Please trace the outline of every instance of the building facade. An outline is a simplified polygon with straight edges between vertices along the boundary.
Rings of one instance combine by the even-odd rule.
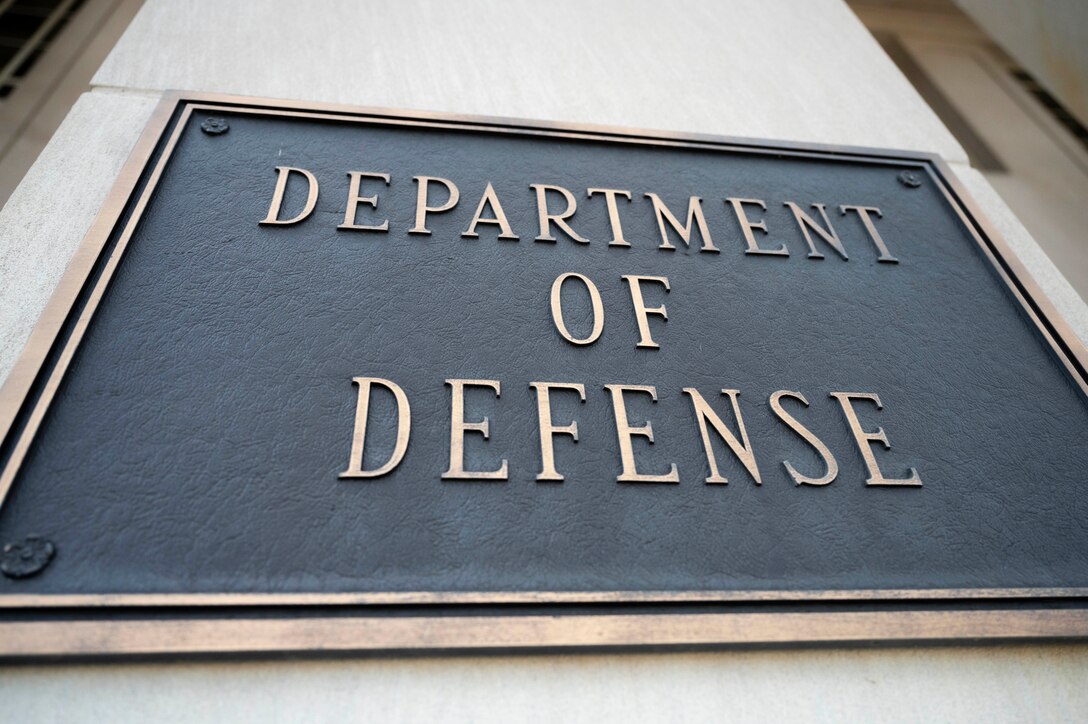
[[[743,0],[726,3],[395,3],[185,2],[87,2],[66,19],[72,33],[89,24],[80,43],[59,31],[51,42],[68,65],[41,55],[37,91],[32,68],[9,96],[39,99],[5,109],[3,167],[18,175],[0,217],[0,377],[9,375],[81,241],[108,204],[109,194],[160,101],[170,91],[277,99],[294,102],[539,121],[934,154],[941,158],[1075,337],[1088,343],[1088,246],[1083,238],[1088,162],[1075,99],[1064,104],[1004,51],[963,12],[940,3]],[[1088,711],[1088,653],[1082,633],[1053,640],[928,642],[922,637],[879,647],[864,639],[815,648],[786,642],[769,648],[677,646],[668,651],[627,649],[436,652],[324,656],[315,650],[265,656],[208,657],[33,658],[4,665],[0,678],[9,720],[198,720],[211,718],[292,720],[452,718],[475,721],[541,720],[722,719],[1077,721]],[[31,166],[31,128],[56,128]],[[65,92],[77,96],[69,111],[60,98]]]

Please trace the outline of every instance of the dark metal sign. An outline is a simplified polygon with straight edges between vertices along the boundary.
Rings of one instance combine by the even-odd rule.
[[[939,161],[929,156],[344,109],[186,95],[165,100],[2,393],[0,652],[11,655],[320,649],[447,648],[1079,636],[1088,632],[1083,602],[1088,585],[1088,410],[1083,349],[1045,306]]]

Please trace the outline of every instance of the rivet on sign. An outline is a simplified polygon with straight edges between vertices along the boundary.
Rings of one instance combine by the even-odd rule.
[[[225,118],[215,117],[207,117],[201,124],[201,129],[206,133],[210,135],[219,135],[229,131],[229,125]]]
[[[916,188],[922,185],[922,181],[920,176],[917,172],[906,170],[900,173],[897,178],[901,184],[910,188]]]
[[[5,545],[0,553],[0,571],[9,578],[17,579],[30,577],[42,571],[50,562],[55,555],[56,549],[55,545],[50,541],[35,535],[29,535],[21,543],[9,543]]]

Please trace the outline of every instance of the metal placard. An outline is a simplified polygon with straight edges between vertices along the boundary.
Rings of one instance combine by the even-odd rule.
[[[163,101],[1,393],[0,653],[9,656],[304,650],[441,649],[1072,637],[1088,633],[1084,604],[1088,581],[1088,404],[1084,349],[1054,314],[939,160],[926,155],[174,94]]]

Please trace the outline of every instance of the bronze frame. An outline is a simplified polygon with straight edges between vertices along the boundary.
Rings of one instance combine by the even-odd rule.
[[[1088,588],[786,591],[413,592],[260,594],[174,594],[0,595],[0,658],[73,655],[168,655],[209,653],[312,652],[679,646],[1088,638]],[[193,110],[222,111],[374,123],[468,129],[506,134],[539,135],[818,158],[907,165],[929,175],[1059,360],[1088,396],[1088,352],[938,155],[924,153],[771,141],[496,118],[377,109],[199,93],[165,93],[40,318],[0,394],[0,440],[16,441],[0,475],[0,507],[23,459],[181,133]],[[108,242],[119,231],[120,236],[67,337],[61,335]],[[390,617],[376,608],[423,607],[423,613]],[[518,606],[549,606],[554,612],[518,612]],[[25,425],[16,431],[17,414],[32,403]],[[631,604],[654,609],[644,613],[620,613]],[[351,615],[320,615],[335,608],[351,607]],[[679,615],[673,607],[697,605],[700,611]],[[753,605],[787,607],[781,611],[752,610]],[[32,399],[33,387],[47,373],[41,392]],[[586,607],[608,605],[604,613],[586,613]],[[122,229],[119,225],[130,202],[133,211]],[[247,612],[272,607],[272,617]],[[50,370],[46,360],[55,350],[60,353]],[[147,170],[151,171],[138,197],[134,195]],[[154,168],[147,165],[165,139]],[[891,610],[857,610],[878,604]]]

